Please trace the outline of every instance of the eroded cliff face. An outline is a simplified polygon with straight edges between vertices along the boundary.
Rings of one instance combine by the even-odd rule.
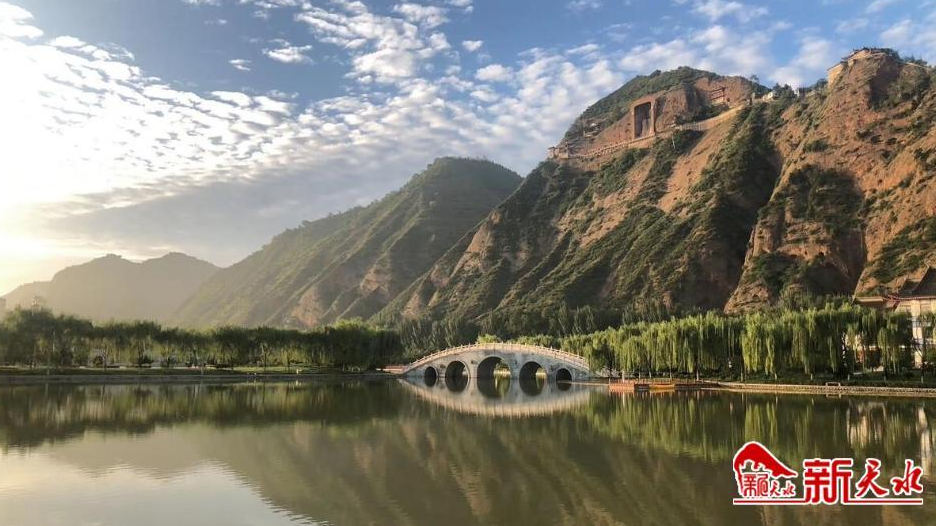
[[[385,309],[383,316],[480,316],[494,308],[551,308],[560,305],[623,306],[636,301],[657,300],[684,307],[743,309],[767,305],[787,293],[846,294],[894,285],[904,277],[936,262],[936,89],[931,87],[932,71],[881,53],[846,66],[833,84],[797,98],[792,93],[770,101],[762,98],[701,132],[660,127],[659,138],[648,146],[618,149],[596,160],[572,157],[544,162],[527,176],[519,189]],[[618,120],[603,123],[590,141],[623,131],[633,124],[633,113],[603,105]],[[580,118],[565,140],[582,133],[583,122],[613,118],[591,110],[588,118]],[[697,106],[682,105],[683,112],[666,116],[674,124],[698,115]],[[639,96],[652,99],[668,93],[671,101],[681,101],[670,86],[661,93]]]
[[[855,62],[845,68],[832,85],[790,106],[782,115],[784,123],[771,137],[782,162],[782,175],[753,232],[741,282],[726,307],[731,310],[763,306],[786,294],[803,291],[815,294],[859,294],[895,288],[903,279],[924,269],[927,264],[936,264],[936,190],[936,132],[932,129],[936,114],[936,92],[932,70],[904,62],[884,53]]]
[[[525,179],[519,190],[494,212],[467,238],[451,250],[399,300],[390,305],[408,316],[453,314],[476,317],[492,309],[513,307],[531,309],[584,305],[621,306],[643,297],[675,304],[722,308],[740,277],[748,237],[756,222],[758,211],[768,200],[779,171],[767,141],[769,107],[763,104],[745,111],[706,134],[684,131],[672,134],[649,149],[628,149],[596,171],[583,170],[571,163],[544,162]],[[738,140],[720,145],[718,139],[732,133]]]

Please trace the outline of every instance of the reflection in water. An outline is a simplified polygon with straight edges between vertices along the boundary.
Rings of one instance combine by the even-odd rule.
[[[424,380],[425,384],[429,387],[433,387],[437,383],[438,379],[438,373],[435,368],[430,366],[426,370],[424,376]]]
[[[465,390],[469,382],[468,370],[466,365],[462,362],[458,361],[453,361],[445,367],[445,388],[454,392],[459,392]]]
[[[500,375],[488,378],[476,378],[476,384],[479,391],[483,396],[490,398],[504,398],[510,390],[511,380],[510,376]]]
[[[541,393],[547,381],[545,376],[534,376],[521,377],[519,380],[519,384],[522,391],[529,396],[535,396]],[[568,385],[564,383],[561,385],[557,384],[556,387],[560,390],[565,390],[561,388],[568,387]]]
[[[587,404],[595,389],[577,384],[573,390],[571,384],[548,382],[544,376],[515,379],[505,375],[496,375],[488,378],[455,377],[463,379],[464,383],[452,388],[449,383],[427,386],[424,382],[402,379],[398,382],[418,397],[439,406],[460,412],[490,416],[507,416],[512,417],[542,415],[573,409]]]
[[[31,526],[54,524],[154,525],[323,523],[344,525],[611,524],[915,525],[936,523],[936,466],[933,459],[936,400],[837,398],[699,392],[640,396],[612,396],[574,384],[565,392],[549,381],[533,396],[516,379],[483,387],[469,381],[459,390],[448,390],[443,380],[429,387],[422,378],[416,382],[366,382],[216,386],[37,386],[0,388],[0,524]],[[880,457],[888,478],[906,457],[924,466],[924,506],[893,508],[765,508],[732,506],[731,456],[743,442],[760,439],[791,466],[813,456]]]

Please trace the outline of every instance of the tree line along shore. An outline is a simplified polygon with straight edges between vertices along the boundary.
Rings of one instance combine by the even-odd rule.
[[[347,320],[305,331],[267,327],[246,328],[227,326],[196,330],[167,327],[148,321],[98,323],[41,309],[14,309],[0,322],[0,364],[9,372],[43,369],[95,371],[119,366],[168,372],[189,369],[319,370],[361,372],[408,361],[443,348],[479,341],[512,341],[554,347],[586,357],[594,370],[646,376],[688,376],[740,381],[779,381],[809,383],[831,378],[853,381],[919,381],[936,384],[936,317],[929,315],[918,320],[925,330],[922,340],[913,337],[913,322],[908,314],[867,308],[839,299],[735,315],[712,312],[675,313],[657,304],[614,311],[587,307],[532,311],[496,311],[476,321],[456,318],[406,320],[393,324],[376,325],[357,320]]]

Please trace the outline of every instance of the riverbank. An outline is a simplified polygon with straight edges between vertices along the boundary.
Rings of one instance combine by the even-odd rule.
[[[164,370],[158,369],[82,369],[46,371],[39,369],[18,369],[2,368],[0,372],[0,385],[71,384],[139,384],[223,383],[367,380],[382,380],[400,378],[398,374],[382,371],[350,372],[331,370],[289,372],[273,370],[264,371],[251,369],[239,370],[219,370],[207,369],[203,371],[187,369]],[[936,387],[861,385],[827,385],[817,384],[732,382],[711,379],[692,383],[694,389],[718,390],[738,392],[875,396],[929,397],[936,398]],[[603,381],[596,379],[579,383],[586,385],[613,387],[618,380]]]
[[[592,385],[606,385],[611,393],[650,392],[665,392],[695,390],[719,390],[737,392],[804,394],[846,395],[924,397],[936,397],[936,386],[916,386],[904,384],[892,385],[853,385],[830,382],[826,384],[806,383],[737,382],[714,379],[706,379],[695,381],[681,379],[673,380],[660,378],[653,380],[631,380],[625,383],[615,378],[607,382],[595,381],[583,382]]]
[[[222,370],[164,370],[144,369],[140,370],[118,369],[102,370],[90,369],[72,370],[65,372],[59,371],[27,370],[7,370],[0,370],[0,385],[59,384],[87,384],[202,383],[274,382],[293,381],[323,381],[369,379],[391,379],[397,376],[383,371],[347,372],[333,370],[289,372],[282,371]]]
[[[713,388],[723,390],[738,392],[780,393],[791,394],[824,394],[847,395],[884,396],[936,397],[936,387],[882,386],[832,385],[786,384],[723,382],[715,382]]]

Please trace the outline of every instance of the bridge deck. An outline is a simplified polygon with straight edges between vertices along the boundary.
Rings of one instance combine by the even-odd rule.
[[[450,356],[456,356],[465,352],[486,351],[509,353],[521,353],[536,354],[563,361],[586,371],[590,369],[587,360],[580,356],[560,350],[542,346],[511,343],[486,343],[484,344],[473,344],[454,347],[439,351],[420,358],[404,367],[400,374],[405,374],[414,369],[438,359]]]

